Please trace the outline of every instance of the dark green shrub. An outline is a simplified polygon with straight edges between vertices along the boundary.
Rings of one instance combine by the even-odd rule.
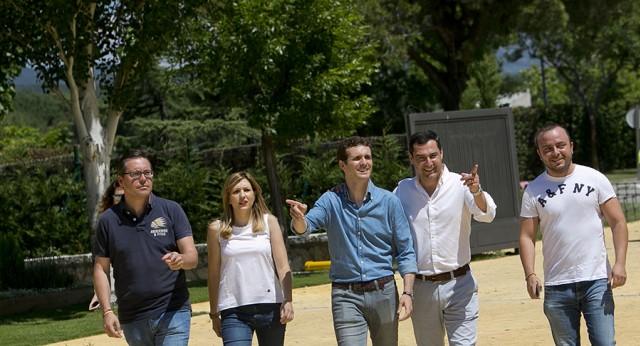
[[[536,131],[548,123],[557,123],[567,128],[571,135],[574,146],[573,162],[591,167],[591,149],[590,128],[586,114],[580,106],[574,105],[555,105],[547,107],[523,108],[513,109],[516,145],[520,177],[521,180],[531,180],[545,170],[536,152],[533,141]],[[635,167],[635,142],[633,130],[624,124],[623,111],[612,106],[608,111],[602,113],[597,123],[597,147],[599,158],[600,170],[604,172],[618,168]]]
[[[17,236],[10,234],[0,234],[0,289],[17,288],[21,287],[20,281],[24,276],[24,259],[22,251],[20,248]]]
[[[62,268],[56,265],[55,257],[44,257],[31,260],[24,268],[24,274],[23,287],[18,288],[38,289],[61,288],[66,288],[72,286],[74,283],[74,277]]]
[[[404,145],[400,143],[398,137],[388,135],[384,129],[382,137],[377,137],[373,144],[373,152],[374,162],[372,176],[373,182],[379,187],[392,191],[394,190],[400,180],[411,176],[412,174],[408,160],[408,153]]]
[[[83,182],[74,180],[73,173],[58,162],[50,162],[46,165],[17,165],[1,172],[3,180],[11,183],[0,184],[0,204],[7,211],[0,220],[0,234],[12,234],[17,237],[25,258],[41,257],[47,255],[74,254],[90,252],[89,237],[89,224],[86,209],[86,195]]]
[[[171,160],[160,166],[154,166],[154,170],[158,173],[154,176],[154,194],[175,201],[181,205],[189,220],[193,230],[194,240],[198,243],[206,242],[207,228],[210,221],[218,218],[222,213],[222,201],[220,191],[226,178],[231,171],[227,168],[221,166],[211,167],[206,167],[199,162],[194,163]]]

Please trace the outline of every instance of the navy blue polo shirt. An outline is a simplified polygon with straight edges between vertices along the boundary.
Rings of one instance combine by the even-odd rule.
[[[113,270],[120,323],[130,323],[138,320],[157,317],[164,312],[178,310],[182,308],[190,308],[189,294],[184,270],[173,271],[160,259],[166,254],[173,251],[179,252],[176,240],[192,235],[192,229],[184,211],[176,202],[157,197],[151,194],[150,201],[141,217],[137,217],[123,202],[113,206],[100,217],[97,228],[95,256],[110,258]]]

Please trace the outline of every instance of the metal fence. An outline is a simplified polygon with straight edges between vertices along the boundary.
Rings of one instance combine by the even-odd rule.
[[[627,222],[635,221],[640,219],[640,183],[633,181],[631,182],[625,182],[613,183],[613,187],[622,206]]]

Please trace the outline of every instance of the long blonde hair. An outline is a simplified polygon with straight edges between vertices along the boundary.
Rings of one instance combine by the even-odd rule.
[[[219,223],[219,234],[221,238],[226,239],[230,238],[232,231],[232,226],[234,219],[233,210],[229,202],[232,191],[236,185],[245,179],[249,182],[253,190],[255,198],[251,210],[251,217],[250,221],[254,233],[262,232],[265,229],[264,214],[270,214],[262,195],[262,189],[255,179],[247,172],[242,171],[240,172],[232,173],[226,180],[223,186],[222,196],[224,211]],[[211,228],[216,221],[213,221],[210,225]]]

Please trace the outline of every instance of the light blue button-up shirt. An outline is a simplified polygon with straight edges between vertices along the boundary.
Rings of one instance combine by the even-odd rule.
[[[417,272],[417,265],[409,225],[399,200],[393,193],[376,187],[370,180],[364,202],[360,208],[348,198],[347,185],[342,183],[342,193],[327,192],[322,195],[305,217],[307,222],[307,230],[303,235],[322,229],[327,230],[329,250],[331,261],[329,276],[333,282],[354,282],[369,281],[394,274],[393,262],[394,256],[398,266],[398,271],[403,275]]]

